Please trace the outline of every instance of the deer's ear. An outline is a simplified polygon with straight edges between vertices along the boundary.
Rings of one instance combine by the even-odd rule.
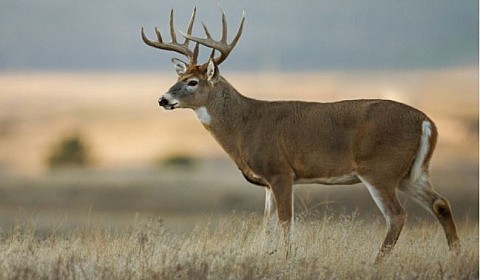
[[[175,69],[178,75],[182,75],[182,74],[186,73],[187,69],[187,64],[183,61],[179,59],[175,58],[171,58],[173,59],[171,60],[175,67]]]
[[[207,73],[206,71],[207,79],[208,81],[213,84],[217,82],[220,76],[218,68],[213,59],[210,59],[207,68]]]

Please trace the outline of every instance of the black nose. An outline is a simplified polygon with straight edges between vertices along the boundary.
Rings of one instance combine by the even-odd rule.
[[[168,100],[162,97],[158,102],[159,102],[159,105],[163,107],[168,105],[169,104]]]

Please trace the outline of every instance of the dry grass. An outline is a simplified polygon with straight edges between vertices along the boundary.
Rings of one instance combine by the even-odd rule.
[[[271,254],[273,246],[280,246],[281,242],[270,241],[264,235],[258,217],[234,214],[226,218],[206,224],[198,224],[194,230],[183,234],[174,233],[167,228],[161,219],[135,218],[128,229],[116,230],[99,229],[85,224],[68,233],[56,233],[55,228],[46,236],[40,237],[35,234],[35,219],[30,219],[29,224],[19,224],[0,240],[0,278],[5,279],[184,279],[473,279],[478,278],[478,225],[467,222],[459,226],[463,249],[457,254],[450,253],[447,248],[445,238],[438,224],[422,223],[405,229],[392,255],[382,265],[374,266],[373,261],[384,234],[384,224],[379,222],[370,223],[361,220],[354,215],[345,215],[338,218],[326,217],[319,219],[299,219],[296,224],[295,254],[287,260],[281,249]]]

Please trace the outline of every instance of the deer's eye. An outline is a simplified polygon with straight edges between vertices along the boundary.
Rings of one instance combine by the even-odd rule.
[[[192,80],[188,82],[188,86],[196,86],[198,83],[198,81],[194,80]]]

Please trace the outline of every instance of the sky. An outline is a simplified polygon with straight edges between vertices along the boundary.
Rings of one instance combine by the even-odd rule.
[[[176,29],[185,30],[192,8],[197,6],[197,19],[193,34],[203,36],[200,21],[206,22],[215,39],[219,37],[220,27],[220,5],[224,10],[228,19],[230,40],[236,30],[243,10],[247,15],[242,37],[234,50],[224,64],[231,70],[248,71],[373,70],[428,69],[473,66],[478,66],[478,0],[362,0],[305,0],[301,1],[269,0],[220,1],[214,0],[146,0],[142,1],[120,0],[85,1],[63,0],[32,1],[28,0],[0,0],[0,71],[143,71],[172,69],[170,58],[174,57],[183,58],[178,54],[159,50],[146,46],[141,39],[140,32],[142,26],[150,38],[154,39],[154,27],[158,26],[167,38],[169,9],[175,8]],[[201,49],[201,59],[206,59],[209,50]]]

